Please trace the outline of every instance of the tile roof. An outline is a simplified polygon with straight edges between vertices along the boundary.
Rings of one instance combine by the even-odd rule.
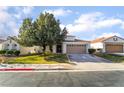
[[[95,43],[102,42],[105,40],[110,38],[114,36],[110,36],[108,37],[104,37],[98,38],[94,40],[91,41],[91,43]]]
[[[66,42],[91,42],[89,41],[77,39],[73,40],[66,40]]]
[[[1,39],[0,38],[0,43],[2,43],[6,41],[7,40]]]

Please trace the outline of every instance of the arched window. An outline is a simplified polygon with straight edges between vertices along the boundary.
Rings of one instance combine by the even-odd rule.
[[[14,44],[15,48],[17,45],[18,44]]]

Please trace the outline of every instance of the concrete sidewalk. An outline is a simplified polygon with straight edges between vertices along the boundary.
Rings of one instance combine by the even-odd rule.
[[[0,70],[2,71],[6,71],[6,69],[11,71],[12,68],[12,71],[25,70],[32,70],[30,69],[38,71],[51,70],[51,71],[54,70],[61,70],[66,71],[64,70],[69,71],[69,70],[76,71],[74,70],[81,71],[103,71],[110,70],[108,71],[115,70],[124,70],[124,64],[120,63],[93,63],[89,62],[85,63],[71,64],[4,64],[0,65]]]
[[[36,70],[68,70],[73,69],[73,65],[69,64],[1,64],[0,67],[0,69],[31,69],[29,68]]]
[[[124,64],[120,63],[94,63],[88,62],[86,63],[79,63],[75,66],[73,66],[73,69],[80,70],[95,71],[93,70],[97,71],[101,71],[104,70],[102,71],[107,70],[124,70]]]

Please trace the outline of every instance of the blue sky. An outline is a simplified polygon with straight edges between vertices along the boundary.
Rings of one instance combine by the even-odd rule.
[[[78,38],[87,40],[94,39],[98,37],[109,36],[113,35],[117,35],[123,37],[124,37],[124,7],[106,7],[108,6],[102,7],[85,7],[74,6],[69,7],[59,6],[61,7],[55,6],[57,7],[50,6],[28,7],[18,7],[15,6],[11,7],[0,7],[0,37],[3,38],[10,36],[18,35],[18,31],[21,24],[24,18],[29,17],[35,20],[41,12],[47,12],[52,13],[55,15],[56,19],[60,19],[61,25],[60,25],[62,29],[65,25],[67,27],[69,34],[74,35]]]

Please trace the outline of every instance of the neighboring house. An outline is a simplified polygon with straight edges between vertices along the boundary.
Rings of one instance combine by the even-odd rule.
[[[18,43],[11,39],[6,40],[0,39],[0,50],[20,50],[20,45]]]
[[[123,53],[124,51],[124,39],[120,37],[116,36],[112,36],[110,37],[106,37],[98,38],[92,41],[91,42],[90,47],[93,48],[98,49],[102,49],[102,52],[107,53]]]

